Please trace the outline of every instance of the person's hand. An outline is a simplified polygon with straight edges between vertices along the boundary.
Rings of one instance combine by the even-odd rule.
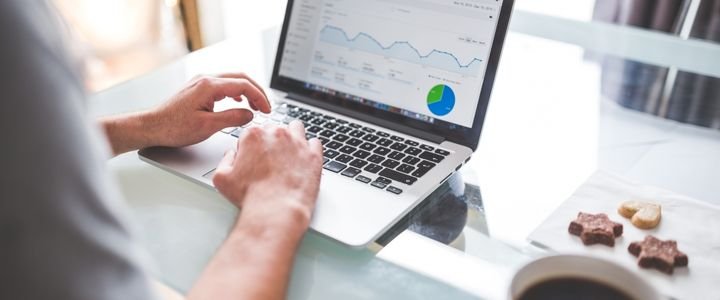
[[[237,206],[242,207],[241,218],[266,222],[278,222],[299,228],[303,233],[309,223],[318,193],[322,166],[322,145],[318,139],[306,140],[303,124],[298,121],[293,121],[286,127],[253,127],[246,129],[239,137],[236,151],[228,151],[216,169],[213,181],[218,191]]]
[[[150,111],[146,116],[146,125],[153,134],[156,146],[166,146],[177,147],[195,144],[204,140],[213,134],[224,128],[244,125],[252,120],[254,114],[248,109],[231,109],[220,112],[214,112],[214,102],[230,97],[242,102],[243,96],[248,100],[250,108],[266,113],[270,113],[270,104],[262,88],[247,75],[240,73],[237,74],[226,74],[215,77],[207,76],[200,76],[193,80],[183,89],[158,108]]]
[[[105,131],[113,151],[116,154],[148,147],[157,146],[179,147],[199,143],[224,128],[244,125],[252,120],[254,114],[248,109],[232,109],[220,112],[214,112],[214,103],[227,97],[234,98],[237,102],[247,99],[251,109],[266,113],[270,113],[270,104],[262,88],[254,81],[242,72],[215,76],[200,76],[190,81],[188,85],[162,105],[152,110],[117,116],[103,117],[100,121]]]
[[[219,192],[241,209],[236,223],[197,282],[188,295],[187,299],[286,299],[290,274],[296,252],[309,225],[319,188],[322,164],[322,145],[318,139],[306,140],[303,125],[298,121],[293,121],[286,127],[251,127],[243,131],[238,140],[237,151],[228,151],[216,169],[213,181]]]

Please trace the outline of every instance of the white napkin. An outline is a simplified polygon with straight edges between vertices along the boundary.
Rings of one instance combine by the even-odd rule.
[[[646,279],[665,295],[680,299],[720,299],[720,207],[716,206],[654,187],[639,185],[603,172],[598,172],[592,176],[567,200],[557,209],[529,236],[530,240],[560,253],[579,253],[604,257],[623,265]],[[679,250],[687,254],[689,258],[689,267],[676,267],[673,275],[667,275],[653,269],[642,269],[638,267],[636,258],[627,251],[630,242],[643,240],[649,233],[663,240],[672,239],[677,241]],[[584,246],[579,237],[569,234],[568,227],[580,211],[590,213],[606,213],[610,219],[623,224],[623,235],[615,240],[615,247],[611,248],[604,245]],[[655,229],[643,230],[632,225],[630,221],[617,213],[618,206],[626,200],[637,200],[657,203],[662,206],[662,217],[660,223]]]

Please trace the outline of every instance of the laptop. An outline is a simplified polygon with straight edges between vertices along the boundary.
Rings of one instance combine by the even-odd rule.
[[[351,247],[365,248],[398,221],[467,162],[477,147],[512,7],[513,0],[289,0],[279,42],[270,85],[274,112],[268,115],[257,113],[253,122],[242,127],[222,130],[199,144],[181,148],[148,148],[138,152],[142,160],[211,188],[214,169],[227,149],[235,148],[237,138],[247,127],[271,124],[285,124],[297,119],[304,123],[308,138],[318,138],[324,144],[324,165],[318,201],[310,226],[313,231]]]

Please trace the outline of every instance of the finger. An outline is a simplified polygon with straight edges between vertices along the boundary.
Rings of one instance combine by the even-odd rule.
[[[267,99],[267,95],[261,85],[256,82],[256,81],[246,74],[241,72],[239,73],[226,73],[218,75],[218,77],[223,78],[230,78],[245,79],[247,80],[261,91],[266,97]]]
[[[215,129],[220,130],[224,128],[241,126],[246,124],[253,120],[253,114],[250,110],[244,109],[230,109],[223,111],[210,113],[210,117]]]
[[[309,147],[311,151],[320,155],[321,157],[323,152],[323,148],[322,144],[319,139],[315,138],[313,138],[308,141]]]
[[[228,172],[233,169],[232,168],[235,159],[236,151],[232,150],[227,150],[229,151],[226,151],[223,157],[219,163],[216,169],[215,174]]]
[[[237,96],[239,97],[233,97],[234,100],[238,102],[240,102],[244,101],[244,98],[241,96]],[[258,110],[253,103],[248,101],[250,108],[257,111]]]
[[[260,111],[266,113],[270,113],[270,105],[268,100],[261,90],[256,87],[247,80],[245,79],[223,78],[215,78],[211,80],[210,91],[206,91],[209,93],[208,97],[215,99],[223,99],[226,97],[230,97],[234,98],[243,96]]]
[[[290,122],[288,126],[289,130],[293,136],[300,139],[305,140],[305,131],[303,123],[297,120],[294,120]]]

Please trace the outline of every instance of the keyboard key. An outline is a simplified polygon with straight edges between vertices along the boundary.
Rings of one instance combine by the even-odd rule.
[[[272,115],[271,113],[270,119],[273,124],[277,124],[281,123],[285,116],[284,114],[277,113],[273,113]]]
[[[330,141],[324,146],[327,148],[333,149],[337,149],[344,145],[336,141]]]
[[[390,134],[380,131],[379,131],[375,134],[381,137],[389,137],[390,135]]]
[[[407,184],[407,185],[411,185],[418,179],[416,178],[387,168],[380,171],[379,175],[386,177],[392,180]]]
[[[362,139],[366,141],[373,142],[379,138],[378,136],[371,134],[366,134]]]
[[[383,169],[382,168],[382,167],[376,164],[369,164],[368,166],[363,169],[366,171],[372,173],[376,173]]]
[[[321,118],[315,118],[310,121],[311,124],[320,125],[321,125],[327,122],[325,120]],[[304,121],[309,121],[304,119],[302,119],[308,115],[300,117],[300,119]]]
[[[361,170],[352,167],[348,167],[348,168],[344,170],[341,174],[341,175],[353,178],[361,172]]]
[[[402,189],[400,189],[396,187],[392,186],[388,186],[386,190],[387,191],[396,194],[401,194],[403,192]]]
[[[385,138],[381,138],[375,143],[381,146],[386,146],[384,147],[390,146],[393,142],[392,140]]]
[[[397,142],[390,146],[391,147],[389,148],[394,150],[401,151],[408,147],[407,146],[406,144],[399,142]]]
[[[378,182],[376,181],[375,181],[371,183],[371,185],[378,188],[383,189],[387,186],[387,184]]]
[[[397,171],[408,174],[414,170],[415,168],[415,167],[405,164],[403,164],[396,168]]]
[[[422,150],[418,148],[413,147],[409,147],[403,152],[411,155],[416,156],[422,152]]]
[[[367,158],[368,162],[369,161],[377,164],[382,162],[385,158],[382,156],[375,154],[374,154]]]
[[[325,157],[323,157],[323,165],[327,163],[329,161],[331,160]]]
[[[339,125],[337,123],[331,122],[326,122],[324,126],[323,127],[331,130],[335,130]]]
[[[357,149],[355,148],[347,145],[340,148],[339,151],[346,154],[350,154],[354,152]]]
[[[357,151],[353,153],[353,156],[358,157],[356,158],[364,159],[370,155],[372,153],[362,150],[357,150]]]
[[[320,139],[321,144],[325,145],[325,144],[330,140],[324,137],[318,137],[319,141]]]
[[[331,159],[339,155],[339,152],[329,149],[327,150],[325,150],[323,156]]]
[[[391,150],[387,148],[383,147],[377,147],[373,152],[379,155],[383,155],[382,156],[386,155],[391,152]]]
[[[418,178],[423,176],[432,168],[422,167],[418,167],[411,175]]]
[[[433,151],[434,149],[433,147],[428,145],[423,144],[419,147],[423,150],[429,151]]]
[[[357,168],[362,168],[364,167],[369,163],[361,159],[356,159],[351,162],[350,161],[350,165]]]
[[[404,138],[397,136],[393,135],[389,138],[392,140],[400,142],[404,140]]]
[[[323,130],[324,129],[318,126],[312,126],[308,128],[307,127],[306,131],[312,133],[317,133]]]
[[[227,134],[229,134],[237,128],[235,127],[227,127],[229,128],[225,128],[220,131]]]
[[[346,144],[353,146],[358,146],[362,144],[363,142],[362,140],[355,138],[351,138],[350,140],[346,141]]]
[[[243,128],[238,128],[234,130],[230,133],[233,137],[239,137],[239,136],[242,132]]]
[[[371,180],[370,178],[360,175],[358,175],[355,179],[358,181],[365,183],[369,183]]]
[[[340,124],[348,124],[348,121],[340,119],[337,119],[336,122]]]
[[[340,133],[346,134],[351,131],[352,131],[352,128],[346,126],[342,126],[335,129],[335,130]]]
[[[419,165],[416,166],[423,168],[432,168],[437,164],[435,164],[424,160],[417,164]]]
[[[450,154],[450,152],[442,149],[437,149],[436,148],[435,153],[445,156],[446,156]]]
[[[353,160],[354,158],[351,156],[345,154],[341,154],[334,160],[336,160],[342,163],[347,163]]]
[[[386,184],[389,184],[393,182],[389,179],[384,177],[379,177],[374,181]]]
[[[388,155],[389,158],[397,160],[401,160],[402,158],[406,156],[406,155],[402,153],[397,151],[394,151]]]
[[[432,162],[437,163],[441,162],[444,158],[445,157],[431,152],[425,151],[418,156],[421,158],[428,160]]]
[[[366,133],[362,131],[358,130],[354,130],[349,133],[350,137],[351,136],[359,138],[365,135]]]
[[[367,143],[362,144],[359,148],[363,150],[370,151],[372,151],[375,147],[376,149],[376,145],[371,143],[365,142]]]
[[[333,137],[331,136],[335,135],[335,132],[330,130],[325,130],[319,133],[320,136],[329,137]]]
[[[314,118],[310,115],[301,115],[301,116],[297,118],[303,121],[308,122]],[[319,125],[321,124],[317,124],[315,125]]]
[[[310,133],[306,133],[305,136],[307,140],[308,138],[308,140],[312,138],[317,137],[315,135]]]
[[[338,134],[333,137],[333,140],[340,141],[338,142],[343,142],[349,139],[350,138],[346,135],[342,134]]]
[[[332,162],[327,163],[323,168],[336,173],[341,171],[346,168],[346,165],[335,161],[330,161]]]
[[[363,127],[362,130],[370,133],[374,133],[375,131],[376,130],[368,127]]]
[[[407,145],[414,146],[418,146],[419,144],[418,142],[410,140],[406,140],[405,142]]]
[[[386,159],[381,165],[388,168],[392,169],[396,167],[401,164],[398,161],[390,159]]]
[[[407,156],[401,161],[409,165],[413,165],[417,164],[420,160],[421,159],[411,156]]]
[[[348,126],[356,129],[362,128],[362,126],[358,124],[354,123],[349,123]]]

